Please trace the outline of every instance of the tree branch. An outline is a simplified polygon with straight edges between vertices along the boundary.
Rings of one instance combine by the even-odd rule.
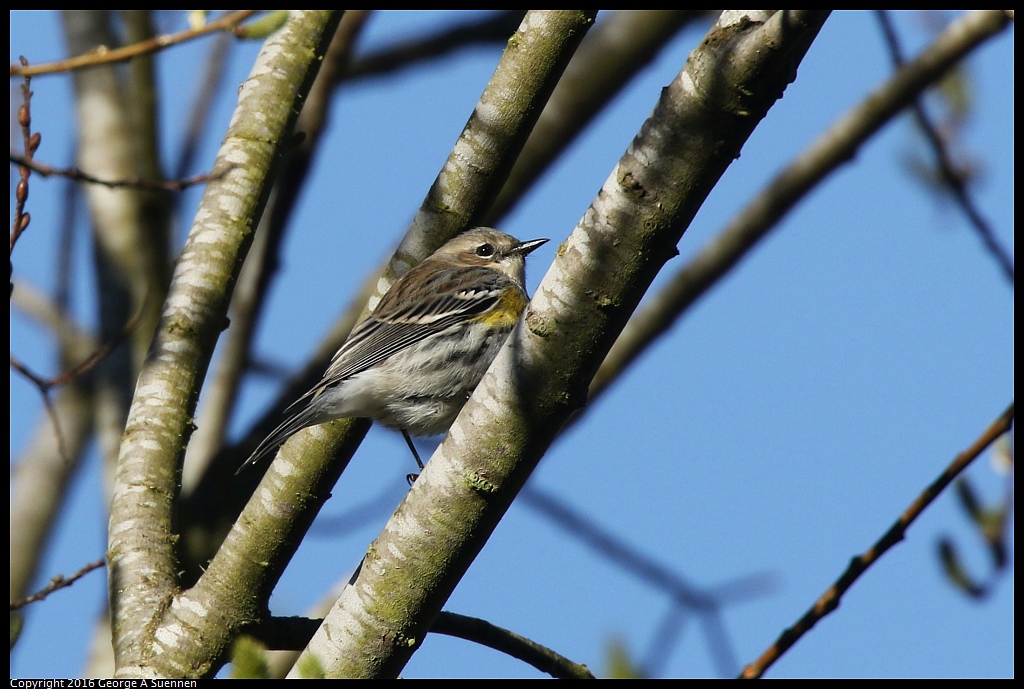
[[[1013,261],[1006,249],[1000,245],[992,228],[982,214],[969,191],[966,178],[953,162],[945,141],[938,131],[921,100],[915,100],[912,106],[915,121],[934,152],[941,181],[945,184],[989,253],[996,261],[1012,286],[1014,282],[1014,268]],[[876,10],[895,66],[899,69],[904,64],[904,60],[898,38],[885,10]]]
[[[684,28],[703,18],[710,18],[706,10],[619,10],[603,16],[581,44],[551,96],[498,197],[487,211],[483,224],[496,226],[499,220],[510,212],[558,157],[601,112],[625,86],[657,57],[662,48]]]
[[[30,76],[59,73],[130,60],[134,57],[153,53],[168,47],[212,33],[222,31],[233,31],[244,21],[261,10],[241,10],[228,15],[197,29],[191,29],[174,34],[164,34],[142,42],[114,50],[101,46],[92,51],[58,62],[24,66],[10,65],[10,76]]]
[[[74,181],[96,184],[112,189],[123,188],[146,190],[181,191],[191,186],[208,182],[212,179],[212,175],[197,175],[187,178],[171,180],[150,180],[134,178],[126,179],[102,179],[81,170],[76,167],[58,168],[33,160],[11,152],[10,157],[10,163],[26,167],[40,174],[44,177],[55,176],[65,177]]]
[[[663,91],[658,105],[555,260],[527,311],[525,322],[517,328],[402,504],[369,550],[355,580],[346,589],[296,665],[314,660],[332,677],[394,677],[421,642],[428,627],[569,415],[585,401],[586,384],[663,262],[675,253],[675,246],[698,208],[772,104],[779,98],[828,13],[787,11],[776,13],[725,12],[676,80]]]
[[[655,296],[632,318],[612,348],[590,386],[590,401],[594,400],[644,351],[675,323],[682,314],[746,256],[796,204],[840,166],[852,160],[860,146],[913,102],[915,98],[973,50],[1009,25],[1003,13],[997,10],[972,12],[954,23],[924,51],[843,116],[774,178],[757,197],[753,200]]]
[[[853,558],[847,569],[836,581],[794,625],[783,632],[773,645],[756,660],[743,669],[740,679],[753,679],[762,677],[765,671],[819,621],[838,607],[843,595],[886,551],[904,539],[907,529],[958,475],[992,443],[1013,428],[1014,406],[1012,402],[1006,411],[967,449],[960,453],[938,478],[924,490],[881,538],[864,553]]]
[[[109,555],[114,643],[119,677],[193,676],[209,671],[237,628],[226,618],[254,616],[256,599],[236,600],[242,593],[234,583],[205,578],[203,589],[176,596],[176,560],[170,531],[184,441],[191,433],[196,398],[218,336],[222,330],[231,290],[269,192],[271,174],[313,80],[341,13],[293,11],[286,25],[267,41],[240,93],[238,106],[213,170],[224,175],[208,185],[187,242],[179,260],[154,344],[141,374],[123,438],[112,505]],[[168,625],[196,630],[188,635],[160,633]]]
[[[576,663],[549,648],[520,635],[481,619],[444,611],[438,614],[429,632],[452,636],[483,645],[520,660],[557,679],[596,679],[586,665]]]
[[[46,587],[20,600],[12,600],[10,604],[10,610],[13,611],[35,602],[43,600],[50,594],[56,591],[73,585],[76,581],[95,569],[101,568],[105,563],[105,558],[100,559],[84,566],[68,577],[61,575],[54,576]]]

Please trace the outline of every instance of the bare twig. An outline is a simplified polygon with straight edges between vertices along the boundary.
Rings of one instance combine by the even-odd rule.
[[[973,227],[987,250],[997,262],[1011,284],[1014,284],[1014,264],[1007,251],[998,241],[992,228],[979,209],[969,191],[966,177],[954,163],[948,149],[946,142],[931,119],[919,97],[913,104],[912,109],[917,124],[935,154],[937,167],[941,181],[945,184]],[[886,10],[876,10],[894,65],[898,70],[906,63],[897,35]]]
[[[66,463],[71,461],[66,451],[66,446],[60,424],[49,393],[55,387],[63,385],[90,370],[112,352],[137,326],[145,309],[141,308],[124,327],[121,333],[111,341],[103,344],[78,364],[58,375],[47,379],[35,373],[19,360],[14,354],[10,354],[10,366],[35,385],[39,390],[45,407],[53,425],[59,453]]]
[[[53,388],[67,383],[93,368],[116,348],[138,325],[145,309],[140,308],[138,312],[127,322],[121,332],[112,340],[101,345],[78,364],[51,378],[46,379],[34,373],[23,364],[11,353],[10,357],[11,366],[34,383],[44,394]]]
[[[450,612],[443,611],[438,614],[430,628],[429,632],[459,638],[486,646],[522,661],[545,673],[559,679],[595,679],[586,665],[575,663],[549,648],[511,631],[481,619]],[[261,642],[267,648],[277,650],[301,650],[308,642],[322,622],[322,619],[303,617],[271,617],[259,623],[246,627],[244,632]]]
[[[101,567],[105,564],[105,559],[103,558],[86,565],[70,576],[65,578],[63,575],[57,575],[53,577],[48,585],[39,591],[19,600],[10,602],[10,610],[17,610],[31,603],[45,599],[49,594],[66,587],[70,586],[76,581],[92,571]]]
[[[557,679],[595,679],[587,666],[573,662],[553,650],[508,630],[481,619],[442,611],[435,620],[430,629],[430,633],[438,633],[456,637],[484,645],[525,662]]]
[[[241,10],[225,16],[200,28],[187,30],[174,34],[164,34],[145,41],[113,50],[101,46],[88,53],[64,60],[32,66],[25,65],[10,65],[10,76],[30,76],[59,73],[88,67],[125,61],[141,55],[149,54],[208,34],[223,31],[235,31],[239,24],[261,10]]]
[[[968,448],[958,455],[936,480],[924,490],[879,540],[864,553],[853,558],[846,570],[836,581],[794,625],[783,632],[780,636],[758,659],[747,666],[739,677],[744,679],[760,678],[764,672],[820,620],[837,608],[843,595],[886,551],[903,539],[908,528],[949,484],[992,443],[1012,428],[1014,416],[1014,405],[1012,401],[1005,412]]]
[[[136,178],[120,180],[104,180],[83,171],[76,167],[56,168],[34,160],[30,158],[11,153],[9,162],[28,168],[46,177],[53,175],[65,177],[77,181],[100,185],[110,188],[127,188],[149,190],[181,191],[191,186],[204,183],[223,175],[227,171],[213,175],[207,174],[172,180],[144,180]]]
[[[66,451],[66,445],[57,414],[50,397],[49,392],[53,384],[32,371],[12,354],[10,354],[10,366],[35,385],[40,392],[45,408],[53,426],[56,439],[58,453],[64,462],[70,462],[70,457]]]
[[[31,78],[27,75],[21,87],[23,102],[18,111],[18,122],[21,129],[25,154],[23,158],[26,162],[19,166],[19,181],[16,187],[16,200],[15,213],[10,240],[10,249],[11,255],[18,239],[30,223],[30,214],[24,212],[24,207],[28,197],[31,159],[41,142],[41,137],[39,133],[32,135],[31,130],[31,103],[32,91],[30,90]],[[27,60],[21,56],[21,64],[27,66]],[[12,282],[10,291],[14,291]]]

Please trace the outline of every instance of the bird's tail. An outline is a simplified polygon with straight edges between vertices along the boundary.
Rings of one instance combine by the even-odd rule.
[[[325,421],[320,411],[315,404],[306,404],[300,409],[292,413],[263,440],[236,472],[238,474],[270,453],[274,452],[292,435],[302,429]]]

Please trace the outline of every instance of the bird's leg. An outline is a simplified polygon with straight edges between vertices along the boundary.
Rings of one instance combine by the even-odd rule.
[[[410,436],[404,429],[401,432],[421,472],[424,468],[424,465],[421,460]],[[415,481],[419,474],[409,473],[406,478],[410,486]]]

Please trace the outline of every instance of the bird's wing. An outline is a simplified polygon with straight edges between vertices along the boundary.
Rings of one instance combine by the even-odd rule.
[[[465,319],[485,312],[497,302],[510,280],[498,271],[479,266],[434,269],[427,280],[400,280],[385,295],[373,313],[357,327],[336,354],[316,390],[320,391],[377,364],[398,352],[431,336]],[[410,286],[417,292],[416,298],[412,298]],[[418,296],[425,291],[426,297]]]
[[[287,408],[288,417],[265,438],[238,471],[254,463],[275,449],[293,433],[318,421],[320,410],[312,402],[328,388],[375,365],[406,348],[448,328],[462,320],[485,312],[497,302],[512,280],[500,272],[480,266],[438,269],[432,266],[426,279],[401,279],[385,294],[374,313],[356,327],[334,357],[322,380]],[[421,290],[427,294],[426,298],[419,296]],[[411,270],[406,277],[413,277]]]

